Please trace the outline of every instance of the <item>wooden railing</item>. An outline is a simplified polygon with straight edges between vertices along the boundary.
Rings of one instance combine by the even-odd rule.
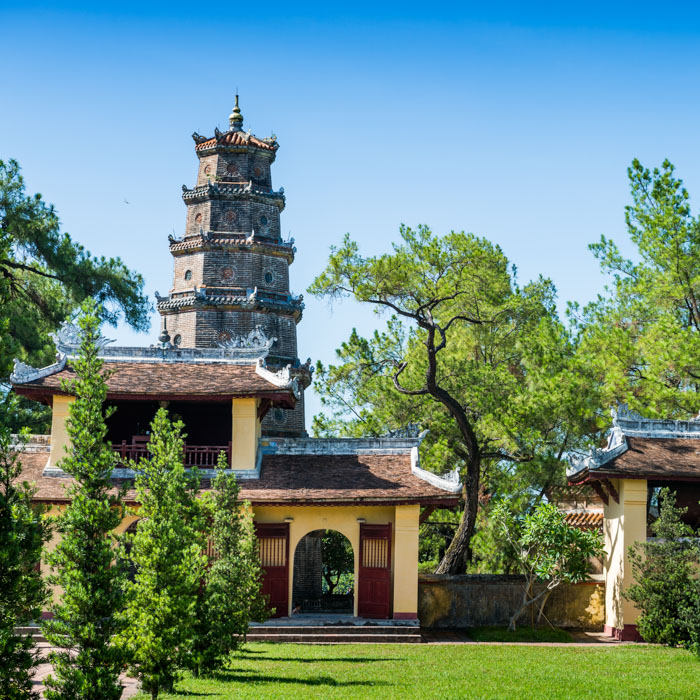
[[[232,444],[230,441],[227,445],[217,446],[184,445],[184,467],[192,467],[215,468],[221,452],[225,452],[227,464],[231,465],[231,456]],[[123,461],[132,460],[136,461],[149,456],[147,441],[131,442],[122,441],[121,443],[113,443],[113,449]]]

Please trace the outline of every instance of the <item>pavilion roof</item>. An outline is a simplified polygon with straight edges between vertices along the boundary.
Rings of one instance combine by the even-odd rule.
[[[287,505],[386,505],[409,504],[436,505],[449,508],[458,505],[460,495],[458,482],[450,484],[431,474],[428,481],[423,471],[415,467],[410,449],[357,450],[354,454],[347,450],[345,454],[311,454],[305,453],[289,454],[288,450],[282,450],[283,454],[264,454],[256,478],[238,478],[241,488],[240,497],[256,505],[282,506]],[[48,445],[38,450],[23,452],[21,459],[23,468],[21,479],[35,484],[37,489],[34,501],[62,503],[69,501],[66,489],[73,481],[68,475],[57,476],[55,471],[45,472],[49,454]],[[133,488],[133,480],[113,479],[115,486],[126,483],[128,489],[124,498],[127,503],[136,503],[136,494]],[[203,478],[200,489],[205,492],[211,488],[211,478]],[[280,441],[291,445],[293,438]]]
[[[258,373],[256,365],[221,362],[166,362],[114,361],[104,360],[104,370],[107,380],[108,398],[113,399],[225,400],[238,397],[266,397],[291,406],[296,404],[292,387],[276,385]],[[74,380],[76,376],[69,360],[61,370],[27,382],[12,382],[16,393],[40,400],[46,400],[54,394],[66,394],[71,393],[62,387],[64,382]]]
[[[613,425],[606,448],[595,450],[582,458],[572,459],[568,477],[569,484],[591,483],[595,488],[595,483],[613,478],[690,481],[700,480],[700,421],[696,418],[685,420],[646,419],[623,406],[613,412]]]

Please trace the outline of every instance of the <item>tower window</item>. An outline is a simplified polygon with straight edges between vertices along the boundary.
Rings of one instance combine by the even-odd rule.
[[[270,271],[266,271],[264,275],[264,280],[265,278],[266,283],[271,284],[274,280],[274,276],[272,272]]]
[[[267,226],[268,222],[267,216],[263,215],[260,218],[260,224],[263,226]]]
[[[259,166],[255,166],[254,171],[254,175],[256,178],[260,178],[261,177],[263,172],[261,167]]]
[[[236,164],[230,162],[227,166],[227,173],[230,175],[234,176],[238,176],[239,174],[239,170]]]
[[[188,270],[185,271],[184,275],[184,279],[188,281],[192,279],[192,271],[188,269]]]
[[[176,334],[173,340],[173,343],[175,347],[179,347],[182,341],[181,335],[180,334]]]

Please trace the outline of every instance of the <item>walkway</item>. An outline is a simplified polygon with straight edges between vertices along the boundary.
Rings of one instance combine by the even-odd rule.
[[[37,667],[34,677],[33,684],[33,690],[40,693],[42,698],[44,697],[43,692],[45,688],[44,681],[51,672],[52,668],[49,662],[45,661]],[[138,691],[138,683],[135,679],[122,675],[121,679],[124,689],[122,696],[122,700],[135,696]],[[36,646],[42,659],[46,659],[51,647],[47,642],[39,642]]]

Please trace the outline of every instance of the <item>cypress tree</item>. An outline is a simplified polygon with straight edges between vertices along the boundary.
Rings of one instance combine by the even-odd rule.
[[[205,577],[205,584],[199,591],[197,621],[193,648],[188,665],[196,675],[207,674],[222,664],[245,638],[250,620],[263,620],[267,617],[266,602],[261,593],[261,570],[250,504],[239,499],[239,488],[234,474],[228,471],[225,457],[221,454],[213,489],[205,501],[209,524],[209,532],[212,556]]]
[[[152,698],[172,689],[178,673],[191,649],[196,612],[197,594],[204,573],[205,555],[203,549],[202,524],[196,493],[198,482],[196,474],[188,476],[183,465],[183,449],[182,422],[171,424],[165,409],[159,409],[152,424],[152,432],[148,447],[151,457],[139,462],[135,486],[140,507],[137,512],[140,518],[129,556],[135,568],[135,579],[127,585],[126,627],[120,635],[120,643],[127,653],[131,672],[141,680],[143,690],[150,693]]]
[[[48,580],[61,588],[60,600],[52,605],[53,619],[44,622],[44,633],[49,642],[60,650],[50,653],[54,673],[46,680],[48,700],[118,700],[122,691],[119,678],[122,662],[121,652],[112,639],[119,628],[119,613],[123,602],[123,569],[114,560],[115,538],[112,533],[122,520],[123,510],[119,493],[114,493],[110,478],[115,462],[114,452],[106,441],[106,419],[109,415],[104,406],[107,390],[102,361],[99,357],[99,331],[98,308],[94,302],[88,301],[83,306],[79,322],[81,341],[78,355],[72,363],[77,379],[63,387],[75,394],[67,424],[70,446],[59,464],[74,480],[67,490],[69,504],[57,519],[56,526],[61,538],[54,551],[46,557],[53,571]]]
[[[0,697],[12,700],[37,697],[32,691],[32,672],[38,661],[32,636],[17,636],[13,629],[39,619],[42,607],[47,597],[46,587],[36,566],[40,559],[43,545],[47,539],[49,531],[40,509],[32,506],[31,501],[34,491],[27,482],[20,482],[22,470],[20,456],[27,435],[13,436],[4,418],[16,410],[16,400],[13,394],[4,400],[0,417]]]

